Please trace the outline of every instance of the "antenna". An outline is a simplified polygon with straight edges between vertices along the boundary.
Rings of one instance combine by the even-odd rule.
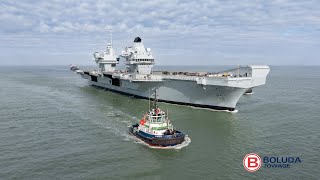
[[[167,115],[166,119],[167,125],[167,129],[169,129],[169,121],[168,112],[168,108],[167,111]]]
[[[157,109],[157,103],[156,105],[157,101],[157,97],[156,90],[155,88],[154,101],[154,108]]]
[[[150,105],[150,87],[149,90],[149,112],[151,110]]]
[[[112,28],[109,29],[110,35],[110,41],[112,47]]]
[[[168,113],[168,108],[167,111],[167,118],[169,118]]]

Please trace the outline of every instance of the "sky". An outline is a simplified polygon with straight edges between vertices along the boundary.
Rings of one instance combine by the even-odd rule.
[[[26,0],[22,1],[8,0],[0,0],[0,65],[67,65],[71,64],[84,65],[95,65],[92,56],[93,52],[104,50],[109,39],[109,29],[112,28],[113,44],[118,56],[126,46],[131,46],[135,37],[140,36],[145,46],[151,48],[158,65],[237,65],[256,64],[279,65],[320,65],[320,0],[299,1],[279,0],[233,0],[198,0],[194,1],[182,0],[155,0],[149,1],[133,0],[129,1],[125,0],[45,0]]]

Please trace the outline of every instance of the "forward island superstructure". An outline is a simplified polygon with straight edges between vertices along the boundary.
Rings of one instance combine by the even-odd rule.
[[[265,84],[267,75],[271,69],[265,65],[251,65],[238,67],[227,71],[215,73],[211,72],[181,72],[159,71],[152,71],[155,61],[150,48],[145,48],[140,37],[134,39],[133,45],[124,49],[119,57],[116,56],[112,44],[112,38],[106,49],[103,53],[94,52],[94,58],[99,67],[97,70],[77,70],[76,72],[89,81],[90,84],[96,86],[116,92],[141,98],[148,99],[156,89],[158,93],[157,98],[159,102],[163,102],[219,110],[235,111],[236,105],[241,96],[249,89]],[[116,70],[115,66],[124,59],[126,66],[126,70]]]

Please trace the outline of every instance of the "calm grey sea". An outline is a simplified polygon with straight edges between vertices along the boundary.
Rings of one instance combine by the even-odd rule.
[[[272,67],[266,85],[255,89],[253,95],[247,95],[242,97],[237,106],[238,113],[217,112],[189,107],[160,103],[161,108],[168,109],[172,120],[176,128],[188,134],[191,139],[191,144],[179,150],[175,149],[166,150],[151,149],[134,141],[128,134],[127,126],[138,121],[149,105],[147,101],[117,94],[89,86],[87,82],[69,70],[67,66],[0,67],[0,179],[162,179],[261,179],[265,178],[278,179],[319,179],[320,133],[320,67]],[[262,156],[289,156],[300,157],[302,163],[294,164],[289,169],[270,169],[262,167],[254,173],[247,172],[242,165],[243,157],[249,153],[256,153]],[[164,69],[169,68],[206,70],[213,71],[222,67],[158,67]]]

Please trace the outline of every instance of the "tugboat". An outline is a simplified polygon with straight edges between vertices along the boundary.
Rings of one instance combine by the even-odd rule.
[[[144,117],[140,120],[139,124],[137,123],[129,127],[130,133],[152,146],[157,146],[161,147],[174,146],[182,143],[185,139],[185,134],[181,132],[174,129],[172,124],[168,117],[168,112],[166,113],[157,106],[156,92],[155,90],[154,97],[153,108],[150,108],[150,98],[149,101],[149,112],[148,112],[142,116]]]

